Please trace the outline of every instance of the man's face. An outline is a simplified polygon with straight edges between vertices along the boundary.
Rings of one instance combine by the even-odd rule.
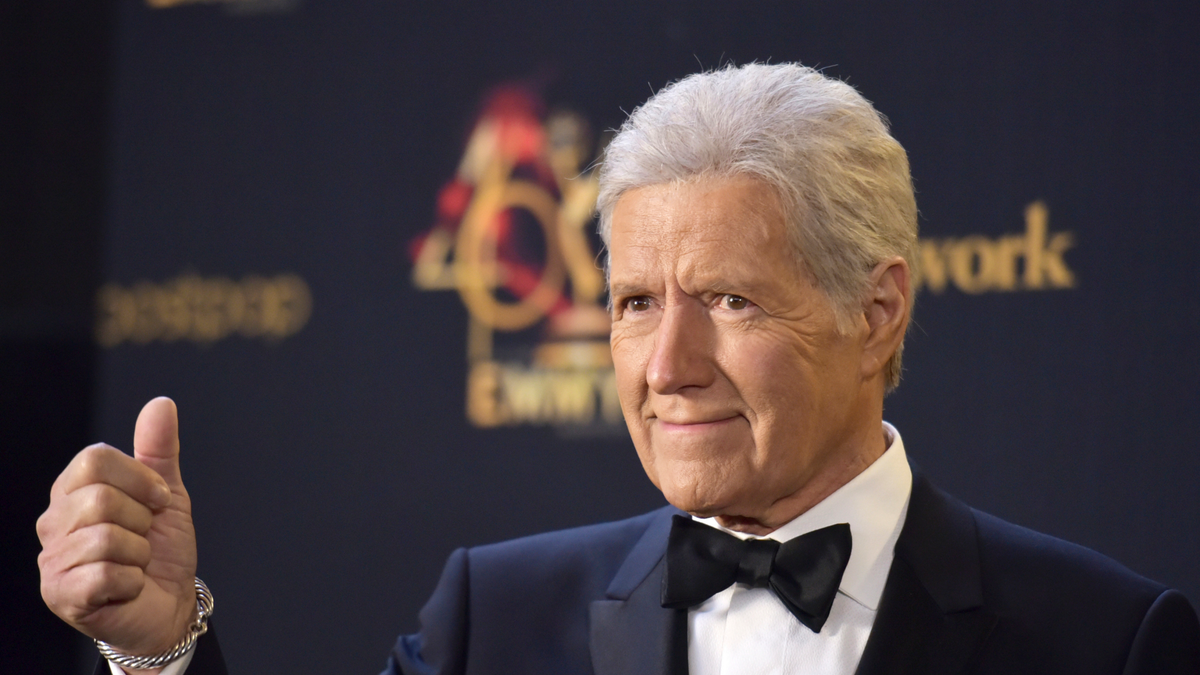
[[[613,319],[611,343],[622,409],[645,471],[673,505],[700,516],[721,516],[728,525],[773,529],[823,497],[809,498],[850,462],[866,426],[880,437],[879,421],[870,422],[870,398],[863,387],[862,348],[865,319],[846,335],[838,334],[831,304],[795,257],[775,190],[747,176],[657,185],[629,191],[620,198],[613,212],[610,248]]]

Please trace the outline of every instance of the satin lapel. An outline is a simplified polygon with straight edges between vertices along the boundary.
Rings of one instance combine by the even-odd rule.
[[[856,675],[899,675],[905,673],[927,675],[957,675],[972,672],[974,658],[997,623],[997,617],[984,609],[975,523],[969,508],[938,491],[920,474],[914,471],[914,485],[905,524],[896,547],[896,556],[889,574],[874,626]]]
[[[666,542],[670,527],[671,512],[664,512],[664,516],[653,523],[632,551],[608,588],[605,599],[594,601],[590,607],[590,642],[594,675],[687,675],[687,633],[686,610],[664,609],[661,605],[661,590]]]

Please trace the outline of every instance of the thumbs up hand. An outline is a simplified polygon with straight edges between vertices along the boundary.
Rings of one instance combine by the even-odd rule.
[[[153,655],[170,649],[184,634],[197,613],[193,582],[196,566],[196,545],[189,497],[180,476],[177,410],[172,400],[158,397],[145,405],[136,422],[133,458],[103,443],[87,447],[75,457],[52,486],[50,506],[36,524],[43,550],[39,557],[42,598],[55,614],[86,635],[105,641],[127,654]]]

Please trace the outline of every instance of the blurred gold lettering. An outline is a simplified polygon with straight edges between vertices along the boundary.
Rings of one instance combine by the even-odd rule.
[[[596,416],[596,402],[595,387],[590,372],[569,371],[557,373],[550,380],[550,394],[552,415],[557,420],[570,423],[586,423]]]
[[[970,236],[944,245],[943,250],[948,259],[950,275],[959,289],[967,293],[978,293],[989,290],[996,275],[997,259],[992,242],[983,236]]]
[[[945,289],[947,282],[947,275],[945,258],[942,254],[942,245],[938,240],[922,239],[919,243],[919,250],[921,277],[913,281],[915,288],[919,288],[922,282],[934,293],[940,293]]]
[[[1075,275],[1064,260],[1064,254],[1076,244],[1074,234],[1070,232],[1049,233],[1048,228],[1048,209],[1041,200],[1032,203],[1025,209],[1025,231],[1023,235],[1006,235],[994,240],[980,235],[972,235],[960,238],[923,239],[919,242],[922,276],[915,281],[914,288],[924,287],[934,293],[941,293],[950,285],[965,293],[976,294],[991,291],[998,292],[1073,288],[1076,284]]]
[[[468,377],[467,406],[468,419],[476,426],[485,427],[525,424],[561,424],[586,425],[600,422],[608,424],[619,423],[621,419],[620,405],[616,395],[615,378],[611,368],[553,369],[530,367],[515,363],[500,364],[493,361],[478,361],[472,364]]]
[[[102,287],[97,295],[98,313],[96,331],[97,340],[103,347],[114,347],[127,341],[136,344],[184,340],[204,344],[223,339],[236,332],[246,337],[257,337],[273,342],[295,334],[306,324],[311,314],[311,292],[305,281],[296,275],[284,274],[269,278],[249,276],[239,282],[223,277],[203,278],[190,273],[161,283],[141,281],[128,288],[112,282]]]
[[[527,421],[531,422],[550,417],[551,410],[549,404],[548,388],[546,378],[538,376],[542,373],[521,368],[508,368],[502,370],[503,375],[502,382],[505,401],[514,421]]]
[[[487,361],[473,363],[468,376],[467,407],[467,418],[477,427],[494,427],[503,424],[508,418],[507,410],[502,409],[500,405],[500,369],[497,363]]]
[[[1074,235],[1068,232],[1056,233],[1047,242],[1048,228],[1048,209],[1042,201],[1036,201],[1028,206],[1025,213],[1026,220],[1025,283],[1026,288],[1069,288],[1075,285],[1074,275],[1063,259],[1063,254],[1074,245]]]

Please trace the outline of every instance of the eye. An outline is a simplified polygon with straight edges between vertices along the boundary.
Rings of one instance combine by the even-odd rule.
[[[724,294],[721,298],[719,303],[723,308],[733,310],[743,310],[749,308],[752,304],[749,300],[741,296],[730,294]]]
[[[646,296],[635,296],[626,300],[624,305],[627,310],[633,312],[641,312],[649,310],[652,306],[652,302],[650,298]]]

